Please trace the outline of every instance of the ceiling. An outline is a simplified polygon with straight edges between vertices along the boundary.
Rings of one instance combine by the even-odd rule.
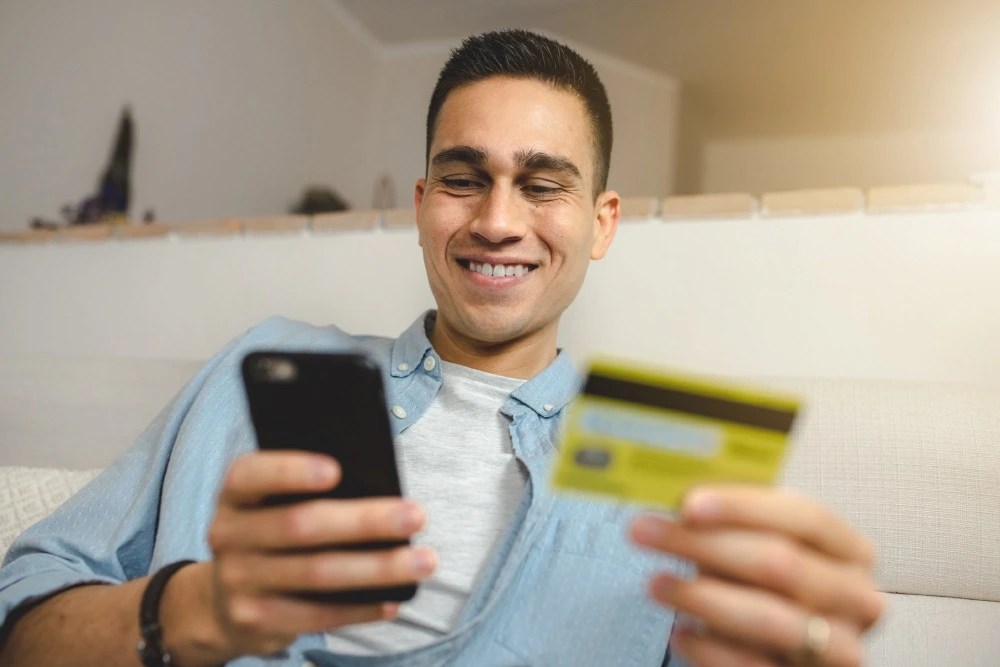
[[[517,26],[542,29],[678,78],[682,83],[685,114],[696,117],[703,136],[729,138],[883,132],[891,130],[942,129],[994,122],[1000,115],[1000,3],[995,0],[339,0],[384,45],[457,38],[488,29]]]

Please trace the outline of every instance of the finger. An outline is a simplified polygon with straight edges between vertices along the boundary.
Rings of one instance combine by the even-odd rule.
[[[354,624],[393,618],[398,612],[398,604],[392,603],[370,604],[334,604],[313,602],[279,596],[255,597],[246,596],[232,599],[226,608],[229,624],[244,644],[253,644],[256,653],[269,653],[282,649],[299,634],[323,631]]]
[[[694,525],[725,525],[773,531],[789,535],[839,559],[854,561],[870,567],[874,553],[871,543],[849,524],[816,502],[790,490],[740,485],[703,487],[693,490],[685,497],[681,512],[681,521]]]
[[[425,547],[416,548],[403,547],[392,549],[365,551],[331,551],[312,554],[296,554],[276,556],[258,554],[227,559],[218,563],[218,580],[226,589],[252,593],[341,591],[368,588],[382,588],[415,583],[431,574],[437,566],[437,557],[433,550]]]
[[[823,613],[856,619],[860,627],[868,627],[876,621],[882,610],[882,601],[865,569],[831,559],[800,544],[777,534],[737,529],[703,529],[690,527],[665,519],[650,516],[639,518],[633,525],[633,535],[638,543],[680,556],[694,562],[700,571],[774,591],[797,601],[807,608]]]
[[[694,580],[686,581],[662,573],[652,580],[650,594],[657,601],[698,618],[703,622],[709,633],[717,635],[736,645],[749,647],[773,656],[789,656],[798,654],[804,646],[809,615],[801,607],[770,593],[701,574]],[[858,628],[840,618],[829,618],[830,638],[821,656],[821,664],[837,667],[854,667],[859,664],[861,653]]]
[[[340,481],[340,467],[332,457],[305,451],[260,451],[238,457],[229,467],[220,492],[219,505],[242,506],[257,504],[268,496],[297,493],[319,492],[328,490]]]
[[[717,637],[708,635],[701,636],[683,628],[677,628],[671,638],[671,649],[685,659],[686,663],[696,667],[777,667],[778,663],[767,656],[737,647]]]
[[[285,506],[221,511],[210,529],[208,539],[213,552],[229,550],[288,550],[312,547],[356,543],[400,540],[410,537],[424,526],[426,519],[425,511],[416,503],[396,497],[384,498],[342,499],[325,499],[306,501]]]

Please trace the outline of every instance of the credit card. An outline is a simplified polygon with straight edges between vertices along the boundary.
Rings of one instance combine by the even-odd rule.
[[[801,403],[794,397],[765,390],[609,359],[599,359],[592,361],[583,391],[568,408],[552,483],[557,490],[598,494],[623,501],[677,509],[686,490],[698,484],[738,482],[772,484],[780,473],[790,432]]]

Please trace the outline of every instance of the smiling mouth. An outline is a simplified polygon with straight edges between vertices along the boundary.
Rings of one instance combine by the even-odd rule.
[[[485,276],[497,278],[502,277],[520,277],[526,275],[537,268],[539,265],[531,264],[498,264],[480,263],[461,259],[457,262],[467,269]]]

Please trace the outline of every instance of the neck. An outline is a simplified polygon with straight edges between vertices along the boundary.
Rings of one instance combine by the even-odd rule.
[[[513,378],[530,379],[546,368],[556,358],[556,327],[536,332],[512,341],[494,343],[474,340],[451,329],[438,317],[431,332],[430,341],[441,358],[446,361],[489,373]]]

